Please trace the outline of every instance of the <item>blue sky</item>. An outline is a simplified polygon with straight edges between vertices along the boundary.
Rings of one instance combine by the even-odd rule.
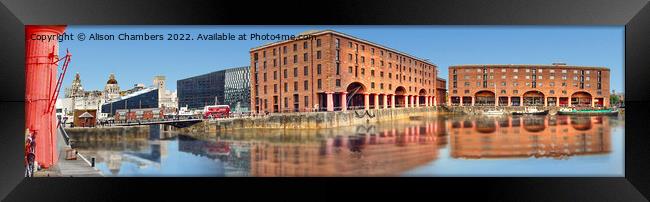
[[[147,33],[152,34],[187,33],[193,36],[199,33],[206,34],[226,32],[236,34],[264,33],[277,34],[296,34],[308,30],[331,29],[371,41],[421,58],[428,59],[439,67],[440,77],[447,79],[447,69],[450,65],[467,64],[550,64],[554,62],[564,62],[570,65],[601,66],[609,67],[611,71],[611,89],[620,92],[624,92],[624,26],[619,26],[68,26],[65,32],[74,34],[85,33],[87,37],[90,33],[132,34]],[[249,49],[270,42],[253,40],[241,41],[123,41],[61,41],[61,55],[65,55],[65,50],[69,49],[73,56],[64,83],[64,87],[69,87],[76,71],[80,73],[83,87],[87,90],[103,89],[110,73],[115,73],[121,89],[128,89],[137,83],[152,85],[154,75],[163,75],[167,77],[168,89],[176,90],[176,80],[232,67],[249,65]]]

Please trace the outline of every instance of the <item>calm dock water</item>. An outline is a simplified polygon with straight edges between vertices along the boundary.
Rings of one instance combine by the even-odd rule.
[[[554,116],[436,116],[390,121],[373,124],[332,129],[306,130],[254,129],[230,130],[225,133],[192,135],[151,130],[149,135],[125,140],[94,140],[76,141],[73,147],[87,156],[96,157],[98,169],[106,176],[623,176],[624,119],[620,117],[593,116],[589,117]]]

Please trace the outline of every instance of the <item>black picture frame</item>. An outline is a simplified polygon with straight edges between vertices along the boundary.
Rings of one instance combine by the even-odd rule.
[[[334,1],[300,2],[285,1],[263,2],[241,1],[189,1],[171,0],[167,1],[145,0],[132,1],[66,0],[55,1],[39,0],[0,0],[0,110],[2,114],[0,124],[0,170],[0,198],[9,201],[28,201],[47,200],[64,201],[129,200],[159,198],[170,200],[169,195],[178,194],[182,199],[207,197],[212,200],[230,197],[248,200],[252,197],[292,197],[306,195],[304,200],[346,199],[350,197],[387,199],[392,196],[396,199],[445,196],[455,200],[473,198],[482,200],[551,201],[646,201],[650,196],[650,178],[644,173],[650,170],[650,142],[645,127],[648,122],[645,117],[650,111],[650,71],[647,67],[650,62],[650,7],[647,0],[624,1],[592,0],[565,1],[561,0],[435,1]],[[598,25],[625,25],[625,93],[626,97],[625,154],[625,177],[537,177],[515,178],[281,178],[23,178],[22,160],[24,124],[25,52],[24,25],[62,25],[66,24],[81,25],[395,25],[553,25],[567,26]]]

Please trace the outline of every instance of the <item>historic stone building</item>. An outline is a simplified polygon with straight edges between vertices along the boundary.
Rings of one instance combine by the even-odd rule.
[[[159,102],[159,107],[170,108],[177,108],[178,103],[177,100],[176,93],[166,89],[166,77],[164,76],[158,75],[160,76],[155,76],[153,82],[154,88],[158,89],[159,96],[158,94]]]
[[[65,87],[64,97],[68,98],[73,97],[78,97],[83,96],[84,92],[81,82],[80,76],[78,72],[75,75],[75,76],[70,87],[66,88]]]
[[[108,100],[112,100],[116,99],[120,97],[120,89],[114,74],[112,73],[111,73],[107,82],[105,86],[104,93],[104,98]]]
[[[510,64],[498,65],[458,65],[449,67],[449,104],[455,106],[556,106],[579,107],[609,107],[610,71],[607,67],[575,66],[559,63],[555,63],[551,65],[514,65]]]
[[[74,113],[77,111],[82,110],[86,111],[91,110],[95,110],[99,109],[102,104],[106,101],[104,91],[96,90],[88,91],[84,90],[81,81],[79,72],[78,74],[77,72],[72,82],[71,86],[65,89],[64,98],[58,98],[57,102],[61,103],[57,106],[57,111],[61,111],[61,117],[66,117],[70,120],[74,120]],[[106,114],[97,113],[95,118],[105,118]]]
[[[436,105],[436,65],[428,61],[373,42],[331,30],[306,33],[311,36],[303,39],[280,41],[250,49],[251,65],[251,87],[252,91],[251,104],[253,113],[278,112],[335,111],[353,109],[388,108]]]

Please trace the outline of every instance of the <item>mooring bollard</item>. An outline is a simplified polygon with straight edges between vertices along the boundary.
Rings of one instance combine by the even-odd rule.
[[[91,160],[91,167],[95,167],[95,157],[92,157]]]

